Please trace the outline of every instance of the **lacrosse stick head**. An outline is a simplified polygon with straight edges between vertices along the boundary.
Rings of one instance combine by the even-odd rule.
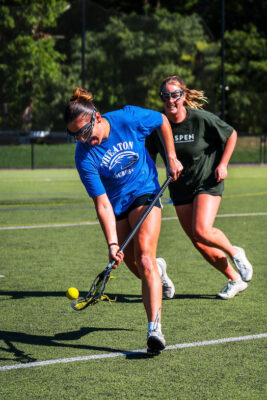
[[[96,304],[102,300],[108,300],[109,302],[116,301],[116,298],[112,300],[104,293],[107,284],[110,279],[114,277],[111,274],[112,267],[114,263],[108,265],[105,270],[100,273],[95,279],[89,291],[85,297],[80,297],[71,303],[71,307],[76,311],[80,311],[88,307]]]

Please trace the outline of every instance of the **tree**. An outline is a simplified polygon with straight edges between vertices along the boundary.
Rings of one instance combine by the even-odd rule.
[[[189,16],[195,13],[202,19],[202,22],[215,39],[219,39],[221,35],[221,10],[222,0],[140,0],[133,1],[129,0],[118,1],[116,0],[98,0],[97,3],[106,8],[130,14],[132,11],[141,14],[153,13],[157,8],[165,8],[171,13],[178,13],[184,16]],[[231,30],[235,29],[242,30],[247,24],[251,23],[256,26],[261,36],[264,36],[266,29],[266,0],[249,0],[243,1],[237,0],[225,1],[224,4],[225,8],[226,24],[226,29]],[[91,1],[87,3],[95,3]]]
[[[54,49],[56,40],[49,32],[49,28],[55,26],[58,17],[66,8],[67,2],[54,0],[41,1],[3,0],[0,9],[0,23],[1,31],[0,36],[1,42],[6,44],[0,48],[0,76],[1,102],[7,105],[7,117],[5,122],[8,128],[18,128],[21,123],[21,116],[30,99],[34,100],[33,117],[33,125],[38,129],[49,129],[51,125],[47,117],[48,113],[53,113],[53,106],[57,101],[55,95],[58,82],[62,81],[62,70],[61,65],[65,56]],[[38,115],[38,127],[35,123]],[[3,118],[1,123],[3,127]]]
[[[129,15],[112,16],[102,32],[87,31],[86,40],[86,69],[87,79],[86,86],[96,95],[96,99],[103,111],[129,104],[135,104],[141,106],[157,108],[162,107],[158,94],[159,84],[164,77],[170,74],[177,74],[182,76],[188,84],[193,86],[196,82],[193,71],[197,68],[202,68],[199,55],[204,53],[209,47],[208,39],[205,35],[199,19],[197,15],[183,17],[176,13],[171,13],[163,9],[158,9],[154,14],[145,16],[133,14]],[[70,74],[72,81],[80,82],[80,38],[76,37],[72,42],[72,56]]]
[[[167,74],[179,74],[189,87],[204,90],[209,100],[208,109],[220,115],[221,85],[221,0],[210,1],[206,0],[148,0],[128,1],[102,0],[94,1],[84,0],[86,5],[86,86],[94,93],[102,111],[110,110],[130,103],[146,107],[161,108],[161,103],[158,96],[159,83]],[[0,128],[20,128],[22,113],[33,99],[33,129],[47,129],[60,130],[64,128],[62,112],[73,88],[81,84],[81,39],[82,27],[81,0],[1,0],[0,11],[0,39],[5,45],[0,48],[0,84],[2,108],[6,117],[0,116]],[[257,0],[242,2],[235,0],[226,3],[225,61],[226,83],[230,90],[226,92],[226,120],[238,129],[257,131],[266,129],[265,113],[266,93],[266,39],[264,35],[265,24],[263,20],[264,2]]]
[[[103,110],[119,107],[127,103],[159,108],[161,104],[158,98],[158,89],[161,79],[168,74],[177,73],[183,77],[188,86],[204,90],[209,100],[207,109],[220,115],[221,107],[221,0],[210,2],[203,0],[168,1],[163,0],[138,2],[131,6],[136,7],[140,14],[133,13],[129,15],[104,11],[105,23],[99,30],[99,19],[95,26],[91,18],[86,39],[87,86],[96,94],[96,98]],[[251,2],[241,3],[234,0],[226,3],[225,62],[225,82],[228,89],[226,93],[225,112],[226,120],[239,130],[248,131],[262,131],[266,129],[265,112],[263,108],[266,97],[266,40],[263,35],[261,11],[264,7],[254,0],[259,7],[250,18],[260,26],[258,30],[255,24],[247,24],[249,7],[256,8]],[[76,37],[72,44],[72,71],[69,75],[73,82],[80,82],[80,38]],[[119,6],[117,2],[100,0],[97,6],[108,5],[117,11]],[[124,8],[130,7],[130,3],[126,0],[122,3]],[[165,4],[171,12],[162,8]],[[172,10],[181,10],[180,15]],[[198,14],[191,14],[193,10],[197,10]]]
[[[267,131],[266,107],[267,99],[267,40],[261,36],[257,29],[254,25],[250,24],[243,31],[235,30],[226,33],[226,66],[227,84],[229,88],[227,99],[228,119],[241,130],[252,132],[260,132]]]

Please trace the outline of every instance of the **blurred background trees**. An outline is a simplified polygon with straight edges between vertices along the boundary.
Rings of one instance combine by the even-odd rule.
[[[75,86],[82,86],[82,5],[85,5],[85,87],[94,94],[97,105],[102,112],[131,104],[158,109],[162,108],[158,95],[159,84],[166,75],[179,74],[189,87],[204,90],[209,99],[207,109],[220,115],[221,103],[221,0],[210,1],[206,0],[148,0],[130,1],[100,0],[96,1],[82,0],[65,1],[61,0],[0,0],[0,84],[1,100],[0,129],[22,129],[22,113],[33,100],[31,129],[46,130],[64,130],[63,109]],[[243,2],[233,0],[225,3],[225,68],[226,86],[225,119],[239,130],[250,132],[261,132],[267,130],[265,106],[267,99],[267,51],[265,29],[266,1],[250,0]]]
[[[67,2],[52,0],[45,2],[38,1],[34,2],[19,0],[15,1],[2,1],[0,9],[0,37],[1,41],[0,54],[0,83],[2,110],[1,129],[20,128],[22,121],[22,114],[33,98],[33,124],[50,129],[53,125],[54,114],[53,106],[57,99],[57,87],[62,78],[62,64],[67,57],[55,49],[56,39],[49,32],[49,28],[56,27],[58,16],[66,10]]]

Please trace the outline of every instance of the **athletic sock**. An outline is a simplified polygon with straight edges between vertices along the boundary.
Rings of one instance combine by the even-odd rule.
[[[154,329],[154,322],[149,322],[148,325],[148,331],[150,331]],[[156,324],[157,330],[157,331],[161,332],[161,324],[159,323]]]

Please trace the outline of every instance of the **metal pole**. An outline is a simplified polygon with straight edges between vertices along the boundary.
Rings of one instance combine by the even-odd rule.
[[[31,142],[31,168],[33,171],[34,167],[34,144],[35,143]]]
[[[260,139],[260,162],[261,164],[265,164],[266,162],[266,137],[267,137],[266,133],[262,133]]]
[[[264,139],[264,154],[263,161],[265,164],[267,160],[266,159],[266,139],[267,137],[265,132]]]
[[[225,66],[224,64],[225,60],[224,49],[225,43],[224,39],[225,25],[225,7],[224,0],[222,0],[221,5],[221,32],[221,74],[222,72],[221,79],[222,79],[221,84],[222,91],[221,96],[222,94],[221,101],[221,117],[224,121],[225,117]]]
[[[86,23],[85,4],[85,0],[82,0],[82,87],[85,88],[85,39]]]
[[[260,148],[259,159],[259,163],[262,163],[263,157],[262,158],[263,152],[263,142],[264,138],[263,135],[260,135]]]

